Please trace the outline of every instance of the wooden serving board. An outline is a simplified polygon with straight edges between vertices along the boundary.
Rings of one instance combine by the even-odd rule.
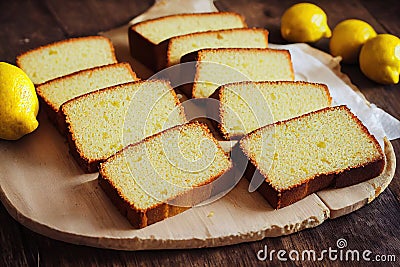
[[[294,204],[279,210],[273,210],[257,192],[248,193],[248,182],[244,179],[228,194],[219,200],[208,205],[196,207],[176,216],[139,230],[133,229],[124,217],[122,217],[97,184],[97,174],[84,174],[70,155],[65,140],[48,121],[42,112],[39,116],[40,126],[36,131],[16,142],[0,140],[0,199],[12,217],[25,226],[48,237],[73,243],[105,248],[128,250],[190,248],[220,246],[257,240],[267,237],[284,235],[319,225],[329,218],[346,214],[366,204],[379,195],[390,182],[394,174],[395,160],[393,149],[389,141],[385,141],[385,151],[387,159],[387,165],[383,174],[375,179],[348,188],[323,191],[312,195]]]
[[[294,204],[279,210],[273,210],[257,192],[249,193],[247,179],[242,179],[232,191],[222,198],[210,204],[193,208],[171,218],[139,230],[133,229],[126,219],[120,214],[97,184],[97,173],[85,175],[69,153],[65,140],[50,123],[45,114],[39,113],[40,126],[36,131],[16,142],[0,140],[0,199],[12,217],[25,226],[36,232],[58,240],[97,247],[128,250],[164,249],[210,247],[227,245],[258,240],[265,238],[290,234],[308,228],[315,227],[330,218],[335,218],[349,213],[367,204],[379,195],[387,186],[393,178],[396,160],[392,145],[385,139],[385,151],[387,162],[385,169],[381,176],[347,188],[326,190],[313,194]],[[119,61],[129,61],[141,78],[148,78],[152,73],[130,57],[127,40],[127,25],[103,34],[112,39]],[[306,45],[299,45],[303,52],[309,53],[335,72],[334,81],[340,78],[350,84],[346,77],[338,70],[339,65],[336,60],[323,54],[319,56]],[[223,143],[223,147],[229,147],[229,143]],[[318,74],[327,72],[318,70]],[[306,78],[311,78],[300,72]]]

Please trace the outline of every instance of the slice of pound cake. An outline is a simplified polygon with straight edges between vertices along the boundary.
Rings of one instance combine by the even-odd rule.
[[[316,191],[330,186],[339,187],[349,186],[378,176],[383,170],[385,163],[385,159],[382,149],[377,141],[355,115],[345,106],[337,106],[319,110],[288,120],[268,125],[250,133],[240,140],[239,146],[249,160],[246,176],[250,180],[254,175],[254,180],[261,177],[264,181],[258,190],[274,208],[281,208],[289,205]]]
[[[213,12],[211,13],[179,14],[167,16],[145,21],[135,24],[130,27],[128,32],[129,38],[130,51],[132,56],[154,71],[159,70],[165,62],[167,50],[168,39],[177,36],[197,32],[226,29],[241,28],[247,27],[243,17],[237,13],[229,12]]]
[[[109,39],[101,36],[89,36],[87,37],[73,38],[42,46],[19,55],[16,60],[17,65],[27,74],[34,84],[40,84],[53,79],[59,77],[81,70],[107,64],[117,63],[113,45]]]
[[[263,126],[275,122],[289,119],[294,117],[330,106],[332,100],[328,88],[325,84],[312,83],[300,81],[266,81],[254,82],[247,81],[243,82],[231,83],[219,87],[210,97],[217,99],[219,105],[215,106],[215,110],[209,109],[209,112],[215,112],[220,121],[218,127],[225,139],[237,139],[245,134]]]
[[[68,101],[61,106],[60,115],[64,121],[71,153],[86,172],[94,172],[98,170],[98,164],[128,144],[137,142],[146,137],[176,125],[182,124],[186,122],[185,114],[174,91],[168,82],[164,81],[154,80],[150,81],[138,81],[110,87],[83,95]]]
[[[191,52],[206,48],[268,48],[268,31],[264,29],[251,28],[253,29],[245,28],[233,29],[223,30],[192,33],[171,38],[168,43],[168,49],[166,58],[167,60],[165,68],[179,63],[182,56]]]
[[[229,170],[232,166],[229,158],[224,152],[205,125],[193,122],[171,128],[147,138],[140,142],[130,145],[108,159],[100,165],[99,184],[124,216],[128,218],[129,222],[136,228],[142,228],[180,213],[210,197],[212,182]]]
[[[194,73],[193,85],[182,88],[186,94],[195,98],[203,98],[208,97],[221,85],[234,82],[243,81],[268,81],[279,80],[294,81],[294,73],[290,54],[289,50],[271,49],[267,48],[263,49],[259,48],[220,48],[216,49],[204,49],[187,54],[182,58],[181,62],[197,61]]]
[[[56,124],[57,114],[61,105],[67,101],[79,96],[96,90],[120,84],[134,81],[138,79],[128,63],[116,63],[108,65],[96,67],[80,71],[61,77],[49,81],[38,86],[36,89],[38,95],[44,104],[46,112],[51,120]]]

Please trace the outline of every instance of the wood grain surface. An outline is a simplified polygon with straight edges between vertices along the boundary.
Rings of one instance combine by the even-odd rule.
[[[400,207],[400,175],[398,167],[389,187],[372,203],[349,215],[328,221],[316,228],[283,237],[265,239],[260,241],[217,248],[159,251],[140,251],[132,252],[108,250],[70,244],[48,238],[31,231],[15,221],[0,204],[0,266],[101,266],[129,265],[154,266],[220,266],[233,265],[250,266],[267,264],[257,259],[256,253],[266,245],[271,249],[296,249],[300,251],[310,249],[320,250],[336,246],[336,242],[340,237],[347,240],[349,249],[362,251],[369,248],[375,254],[391,254],[397,256],[397,262],[386,262],[383,266],[398,266],[400,258],[400,225],[399,221]],[[22,52],[40,45],[70,37],[93,34],[124,24],[150,6],[154,1],[112,0],[106,2],[101,0],[81,1],[45,1],[35,0],[27,1],[0,1],[0,60],[15,63],[15,56]],[[333,28],[339,21],[348,18],[358,18],[367,21],[380,33],[389,33],[400,36],[400,8],[397,0],[382,1],[364,0],[313,1],[326,10],[329,25]],[[260,26],[271,31],[270,42],[284,44],[279,33],[280,16],[287,7],[299,1],[277,0],[268,1],[218,0],[215,5],[220,9],[236,11],[244,15],[250,26]],[[342,65],[342,70],[370,101],[399,119],[400,85],[383,86],[368,80],[360,71],[357,65]],[[319,265],[342,266],[343,262],[325,260],[321,262],[305,261],[288,262],[293,265],[321,266]],[[328,40],[322,40],[312,45],[328,53]],[[393,140],[393,146],[399,162],[400,140]],[[271,263],[275,265],[286,265],[275,258]],[[359,266],[360,262],[346,262],[346,265]],[[376,266],[376,262],[367,264],[362,265]]]

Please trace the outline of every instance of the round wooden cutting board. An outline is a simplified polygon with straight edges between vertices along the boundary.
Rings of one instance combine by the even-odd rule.
[[[42,112],[39,116],[40,126],[37,131],[16,142],[0,141],[0,167],[2,171],[0,177],[0,194],[1,200],[11,215],[22,224],[31,229],[46,236],[68,242],[98,247],[126,250],[193,248],[227,245],[261,239],[267,237],[284,235],[319,225],[327,219],[339,216],[353,211],[368,203],[382,192],[391,181],[395,168],[395,157],[390,141],[385,141],[385,149],[387,164],[384,172],[381,176],[348,188],[327,190],[313,194],[294,204],[279,210],[273,210],[257,192],[248,193],[248,182],[244,179],[229,193],[219,200],[208,205],[193,208],[176,216],[139,230],[133,229],[126,219],[116,210],[97,183],[97,174],[84,174],[70,155],[64,139],[49,122]]]
[[[126,219],[119,213],[98,185],[97,180],[98,173],[84,174],[70,154],[65,140],[41,111],[39,115],[39,128],[33,133],[15,142],[0,140],[0,199],[12,217],[25,226],[43,235],[63,241],[97,247],[128,250],[191,248],[221,246],[262,239],[268,237],[285,235],[317,226],[329,218],[335,218],[351,212],[365,205],[374,199],[387,187],[394,175],[396,158],[391,143],[385,139],[384,144],[387,165],[381,176],[347,188],[326,190],[313,194],[294,204],[278,210],[273,210],[258,192],[248,193],[248,180],[242,179],[234,189],[221,199],[210,204],[193,208],[173,217],[139,230],[133,229]],[[323,57],[316,59],[324,68],[316,71],[319,79],[324,79],[324,72],[329,74],[328,85],[336,82],[343,83],[344,77],[331,71],[339,64]],[[118,51],[126,51],[118,56],[119,60],[129,59],[125,36],[119,44],[114,42]],[[295,46],[308,54],[306,45]],[[113,42],[127,31],[123,31],[112,38]],[[307,81],[313,81],[305,74]],[[134,64],[133,69],[138,70]]]

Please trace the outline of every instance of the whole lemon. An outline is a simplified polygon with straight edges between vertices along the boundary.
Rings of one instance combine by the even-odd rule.
[[[38,113],[39,105],[38,100],[33,83],[21,69],[13,65],[4,62],[0,62],[0,138],[8,140],[16,140],[33,131],[39,126],[36,117]]]
[[[388,34],[378,34],[377,36],[367,41],[361,49],[359,57],[359,63],[361,70],[369,79],[382,84],[396,84],[399,82],[400,64],[400,39],[394,35]]]
[[[331,37],[331,31],[327,23],[327,17],[324,11],[319,7],[313,4],[309,3],[299,3],[292,6],[285,11],[281,19],[281,34],[283,38],[290,42],[315,42],[319,40],[324,37]]]
[[[371,25],[361,20],[355,19],[350,19],[340,22],[334,29],[330,41],[329,45],[331,54],[334,56],[341,56],[344,63],[357,63],[359,55],[361,48],[366,41],[376,36],[377,34]]]

